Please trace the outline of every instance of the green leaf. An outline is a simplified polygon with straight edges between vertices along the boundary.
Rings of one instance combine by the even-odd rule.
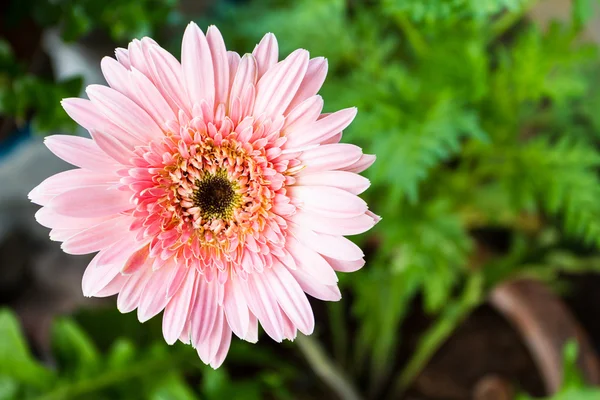
[[[50,371],[42,366],[31,356],[15,315],[10,311],[5,309],[0,311],[0,376],[14,379],[14,381],[30,385],[33,387],[41,389],[47,388],[54,380],[54,374]]]
[[[92,376],[99,370],[101,357],[90,337],[73,321],[69,319],[60,319],[54,323],[52,335],[55,352],[63,370],[71,374],[76,377],[83,377]]]

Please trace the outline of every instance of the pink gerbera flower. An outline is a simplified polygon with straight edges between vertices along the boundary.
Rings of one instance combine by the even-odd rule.
[[[35,215],[39,223],[52,229],[49,237],[62,243],[63,250],[71,255],[98,252],[85,271],[82,286],[84,295],[100,297],[118,294],[117,305],[121,313],[136,310],[141,323],[163,311],[163,334],[169,345],[179,340],[193,345],[204,362],[218,368],[228,352],[232,332],[246,341],[257,342],[258,321],[273,340],[294,339],[298,330],[310,335],[315,321],[306,293],[321,300],[340,300],[335,271],[352,272],[364,266],[362,250],[343,236],[368,231],[379,219],[357,195],[369,187],[369,181],[357,174],[371,165],[376,157],[363,154],[358,146],[338,143],[344,130],[356,116],[355,107],[322,115],[323,99],[317,94],[327,74],[327,61],[321,57],[309,59],[309,52],[300,48],[278,63],[278,47],[274,35],[267,33],[251,54],[242,55],[226,50],[220,31],[212,25],[205,34],[192,22],[183,35],[182,64],[150,38],[132,41],[127,49],[116,49],[116,59],[105,57],[100,65],[109,86],[91,85],[86,89],[90,100],[72,98],[62,101],[67,114],[91,133],[92,139],[59,135],[47,137],[46,144],[56,155],[79,168],[49,177],[29,194],[32,201],[43,206]]]

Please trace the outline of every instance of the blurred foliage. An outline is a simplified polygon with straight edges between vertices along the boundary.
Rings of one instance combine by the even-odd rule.
[[[576,341],[572,340],[565,345],[563,355],[563,379],[561,389],[555,394],[545,400],[595,400],[600,398],[600,388],[592,388],[587,386],[577,366],[578,349],[578,345]],[[533,398],[525,394],[522,394],[517,397],[517,400],[533,400]]]
[[[27,68],[15,59],[9,43],[0,38],[0,117],[13,117],[19,128],[30,121],[35,132],[46,133],[58,130],[73,131],[76,125],[63,111],[59,102],[65,97],[76,96],[81,90],[82,80],[77,77],[58,82],[54,82],[27,72]]]
[[[283,366],[275,373],[265,367],[249,379],[232,379],[225,368],[213,370],[201,363],[192,348],[181,344],[170,347],[160,338],[148,346],[140,347],[133,339],[122,337],[113,340],[107,351],[101,352],[89,335],[72,319],[60,319],[54,323],[52,335],[53,353],[55,361],[54,369],[44,366],[31,355],[16,318],[10,310],[0,310],[0,400],[62,400],[75,399],[98,400],[110,399],[147,400],[184,400],[205,399],[210,400],[242,398],[252,400],[270,396],[282,399],[294,398],[285,388],[288,378],[299,373]],[[278,363],[264,359],[265,353],[257,357],[251,350],[245,349],[236,350],[235,345],[232,351],[239,361],[268,362],[274,369]]]
[[[600,244],[600,112],[600,84],[597,46],[579,40],[595,0],[573,0],[569,20],[542,28],[527,19],[527,14],[539,0],[297,0],[255,0],[248,2],[219,2],[214,12],[198,22],[204,27],[216,23],[223,33],[228,47],[242,52],[249,51],[267,30],[276,33],[283,56],[300,46],[329,59],[329,77],[322,90],[326,111],[358,105],[359,115],[343,137],[379,159],[366,173],[373,185],[364,195],[373,211],[385,217],[370,234],[355,238],[366,250],[368,261],[363,271],[339,277],[347,301],[327,305],[329,329],[318,323],[323,342],[330,344],[333,361],[372,398],[385,394],[398,399],[441,345],[498,282],[525,276],[544,280],[560,291],[559,273],[600,272],[600,259],[594,253]],[[238,392],[246,398],[297,398],[288,392],[294,362],[270,356],[265,344],[254,346],[236,342],[226,365],[238,363],[237,356],[253,349],[250,359],[272,366],[248,381],[233,379],[224,367],[216,372],[198,366],[197,356],[182,347],[167,348],[164,344],[143,344],[127,339],[116,340],[107,352],[95,349],[96,337],[90,338],[68,319],[55,326],[56,372],[42,366],[30,356],[20,338],[0,351],[24,372],[0,364],[0,393],[12,394],[69,393],[87,388],[86,396],[120,396],[126,399],[132,387],[147,398],[235,398]],[[182,23],[172,0],[131,2],[58,0],[41,6],[42,0],[28,0],[14,7],[13,13],[30,13],[42,26],[60,26],[65,40],[74,40],[97,28],[106,30],[117,43]],[[38,103],[37,84],[16,84],[0,77],[1,105],[23,119],[29,109],[44,116],[44,107],[74,88],[74,82],[46,87],[44,104]],[[405,320],[414,305],[422,308],[432,321],[420,337],[411,358],[399,365],[398,356]],[[575,375],[566,374],[564,399],[588,399],[572,393],[585,393]],[[0,328],[6,337],[21,338],[13,318],[5,312]],[[53,126],[62,124],[66,117],[55,109],[46,116]],[[12,60],[2,74],[17,76]],[[127,365],[125,378],[116,378],[121,366]],[[126,363],[111,364],[114,358],[125,357]],[[26,93],[20,101],[9,103],[19,93]],[[178,53],[179,36],[170,50]],[[200,385],[188,377],[202,376]]]
[[[146,36],[155,37],[169,26],[181,22],[181,15],[175,10],[179,0],[147,0],[133,1],[111,0],[106,1],[88,0],[21,0],[10,2],[6,13],[0,17],[7,28],[13,28],[32,18],[40,29],[58,28],[64,42],[74,42],[93,32],[106,32],[111,39],[120,46],[126,45],[132,38]],[[63,111],[59,101],[63,98],[77,96],[81,90],[81,79],[76,77],[60,82],[56,82],[39,76],[20,60],[15,59],[9,43],[0,38],[0,116],[12,117],[20,128],[30,120],[33,132],[40,134],[53,133],[57,131],[68,132],[74,131],[76,125]]]

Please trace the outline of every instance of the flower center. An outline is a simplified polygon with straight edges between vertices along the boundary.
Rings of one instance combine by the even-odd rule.
[[[227,179],[225,170],[221,170],[214,174],[205,174],[200,181],[198,178],[195,182],[196,188],[193,193],[193,204],[200,209],[200,214],[204,220],[209,220],[220,219],[225,221],[231,219],[235,206],[239,204],[240,196],[236,193],[237,185]]]

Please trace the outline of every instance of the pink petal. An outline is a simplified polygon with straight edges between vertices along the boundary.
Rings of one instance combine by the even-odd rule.
[[[120,266],[119,264],[102,264],[98,265],[98,261],[101,253],[98,253],[92,260],[85,271],[82,280],[82,289],[84,296],[89,297],[95,296],[99,291],[103,289],[119,274]]]
[[[77,98],[68,98],[62,100],[61,104],[67,113],[73,120],[86,129],[90,131],[98,131],[110,136],[119,141],[127,148],[132,149],[141,142],[133,135],[115,124],[98,109],[91,101]]]
[[[103,57],[101,61],[101,70],[106,80],[110,87],[128,97],[132,99],[136,98],[132,90],[132,83],[129,78],[129,70],[116,60],[110,57]]]
[[[48,207],[43,207],[38,210],[35,215],[35,220],[43,226],[50,228],[75,229],[80,230],[89,228],[102,222],[110,219],[114,216],[91,218],[84,218],[66,217],[58,214]]]
[[[114,136],[107,134],[101,131],[89,130],[96,143],[106,154],[119,163],[125,165],[129,165],[131,164],[130,160],[133,154],[132,149],[134,147],[130,147],[121,140],[116,139]]]
[[[122,313],[127,313],[132,311],[138,307],[141,296],[148,281],[152,274],[151,268],[146,268],[129,277],[118,296],[117,301],[117,308]]]
[[[258,69],[258,78],[262,77],[267,71],[277,63],[279,54],[278,45],[275,35],[271,33],[267,33],[255,48],[252,54],[257,61]]]
[[[191,108],[183,83],[183,76],[181,64],[167,51],[157,46],[152,46],[149,50],[151,70],[158,88],[169,103],[173,111],[176,112],[181,109],[190,112]]]
[[[310,305],[303,291],[297,282],[285,267],[278,263],[274,263],[270,271],[264,274],[268,280],[268,284],[282,309],[292,322],[300,331],[306,335],[312,334],[314,327],[314,316]]]
[[[210,361],[210,365],[213,369],[217,369],[220,365],[221,366],[229,350],[231,341],[231,330],[227,324],[223,322],[223,326],[221,338],[219,340],[219,345],[218,349],[211,362]]]
[[[374,163],[376,159],[376,155],[363,154],[360,159],[350,165],[339,169],[351,172],[358,173],[362,172],[368,168]]]
[[[225,285],[225,290],[223,307],[227,321],[232,330],[238,337],[243,339],[247,335],[249,324],[249,313],[248,306],[243,294],[242,289],[238,281],[240,278],[236,276],[230,276]]]
[[[300,85],[308,67],[309,55],[307,51],[303,49],[298,49],[290,54],[286,59],[267,71],[259,81],[257,85],[257,90],[256,101],[254,109],[254,115],[259,115],[263,112],[271,116],[276,116],[283,113],[292,100]]]
[[[95,297],[99,298],[112,296],[118,294],[122,289],[129,277],[121,275],[122,274],[117,274],[105,287],[94,294],[94,298]]]
[[[148,261],[149,255],[149,250],[148,246],[145,246],[133,253],[127,260],[121,270],[121,273],[125,275],[130,275],[138,273],[141,269],[150,267],[151,263]]]
[[[241,59],[235,76],[233,80],[230,96],[229,113],[232,113],[233,107],[233,99],[241,99],[243,94],[243,90],[249,86],[247,85],[253,85],[256,83],[257,75],[257,68],[256,61],[252,55],[245,54]]]
[[[283,338],[283,328],[280,308],[273,294],[265,285],[263,281],[264,277],[259,273],[253,273],[249,275],[246,285],[243,285],[248,305],[253,314],[257,317],[267,334],[275,341],[281,342]]]
[[[292,148],[314,143],[320,143],[330,138],[345,129],[354,119],[357,113],[357,109],[353,107],[335,112],[313,123],[306,125],[301,129],[296,130],[288,136],[288,142],[286,142],[286,148]]]
[[[338,278],[334,271],[324,258],[316,252],[300,242],[292,236],[289,236],[286,240],[286,246],[293,258],[297,266],[297,269],[301,269],[315,280],[325,285],[336,285],[338,281]]]
[[[214,74],[215,96],[215,104],[226,103],[228,98],[229,88],[229,64],[226,47],[222,36],[219,30],[213,25],[208,28],[206,37],[212,58],[213,62]]]
[[[256,316],[252,313],[250,313],[249,316],[249,324],[248,331],[245,337],[244,336],[244,340],[249,342],[252,343],[256,343],[258,340],[258,320]]]
[[[169,299],[166,293],[168,282],[167,277],[171,272],[169,268],[162,268],[157,271],[154,271],[148,281],[141,296],[137,312],[138,320],[143,323],[156,315],[164,309],[167,304]]]
[[[28,194],[29,199],[36,204],[45,205],[49,203],[56,196],[67,191],[78,188],[95,187],[100,186],[106,189],[114,184],[117,179],[112,175],[102,172],[98,172],[80,169],[74,169],[61,172],[49,177],[41,183]]]
[[[201,360],[207,364],[212,362],[220,346],[223,335],[224,326],[226,326],[225,318],[221,309],[219,309],[216,316],[215,321],[209,333],[203,341],[197,344],[197,351]],[[229,341],[231,337],[231,332],[228,328],[229,334]]]
[[[362,154],[361,148],[357,146],[349,144],[326,144],[303,152],[300,156],[299,159],[305,167],[302,169],[301,174],[305,174],[312,173],[316,171],[321,171],[341,169],[354,164],[361,158]]]
[[[310,59],[306,73],[296,94],[292,101],[288,107],[287,111],[289,111],[307,99],[317,94],[324,82],[328,71],[328,64],[326,58],[321,57]]]
[[[185,280],[182,286],[177,293],[170,300],[165,309],[163,316],[163,335],[167,343],[171,345],[177,341],[182,332],[190,310],[193,306],[196,283],[196,271],[192,268],[188,268],[188,272]]]
[[[334,258],[346,261],[352,261],[360,259],[364,257],[362,250],[355,244],[343,236],[334,236],[318,233],[290,222],[290,233],[298,239],[301,243],[323,255]]]
[[[106,155],[97,145],[93,140],[77,136],[67,135],[51,135],[44,138],[44,144],[56,155],[65,161],[78,167],[98,171],[104,171],[113,169],[116,165],[113,159]]]
[[[233,51],[227,51],[228,64],[229,76],[229,86],[228,90],[231,91],[231,88],[239,66],[241,59],[240,55],[237,52]]]
[[[300,270],[289,270],[290,274],[292,274],[304,292],[315,298],[326,301],[339,301],[341,298],[341,294],[337,285],[326,285],[314,280],[311,276]]]
[[[95,106],[101,112],[115,124],[139,140],[140,144],[146,144],[155,138],[160,138],[163,134],[161,129],[148,114],[131,99],[113,89],[99,85],[91,85],[86,88],[86,92]]]
[[[207,102],[211,109],[214,105],[215,92],[213,62],[209,46],[204,34],[196,24],[192,22],[187,27],[183,36],[182,49],[182,59],[183,75],[186,86],[189,99],[192,105],[196,104],[200,105],[203,100]]]
[[[199,343],[204,343],[212,330],[219,310],[217,299],[217,285],[214,281],[209,283],[201,276],[197,281],[198,286],[194,306],[191,312],[192,323],[191,328],[191,336],[193,346],[197,347]]]
[[[116,48],[115,53],[115,55],[119,63],[121,63],[125,68],[129,69],[131,65],[130,63],[129,54],[128,50],[123,48]]]
[[[130,217],[118,217],[104,221],[87,229],[83,230],[72,236],[60,246],[66,253],[71,254],[78,255],[91,253],[109,247],[118,241],[122,240],[126,235],[130,234],[129,229],[131,222]]]
[[[299,225],[317,232],[332,235],[355,235],[363,233],[369,230],[375,225],[377,221],[365,214],[348,218],[330,218],[305,210],[301,210],[292,216],[290,220]]]
[[[324,257],[334,270],[341,272],[354,272],[362,268],[365,264],[364,259],[361,259],[353,261],[344,261],[324,256]]]
[[[296,177],[296,185],[305,186],[330,186],[345,190],[353,194],[357,195],[365,191],[370,186],[370,182],[368,179],[357,174],[345,171],[319,171],[321,172],[305,173]]]
[[[133,68],[130,74],[130,78],[133,84],[138,104],[150,115],[156,124],[161,127],[161,130],[166,131],[168,130],[166,122],[170,120],[176,120],[177,117],[161,93],[148,78],[138,70]]]
[[[309,98],[304,101],[291,110],[286,118],[284,126],[282,129],[287,135],[291,134],[295,129],[301,129],[304,125],[315,122],[321,113],[323,106],[323,100],[321,96],[317,95]]]
[[[129,201],[130,194],[125,191],[109,189],[105,186],[92,186],[72,189],[58,195],[51,200],[47,206],[53,209],[56,213],[67,216],[88,218],[91,217],[101,217],[119,213],[132,207]]]
[[[344,190],[327,186],[291,186],[288,192],[293,199],[299,203],[299,207],[318,214],[334,218],[345,218],[359,216],[367,211],[367,204],[360,198]]]

